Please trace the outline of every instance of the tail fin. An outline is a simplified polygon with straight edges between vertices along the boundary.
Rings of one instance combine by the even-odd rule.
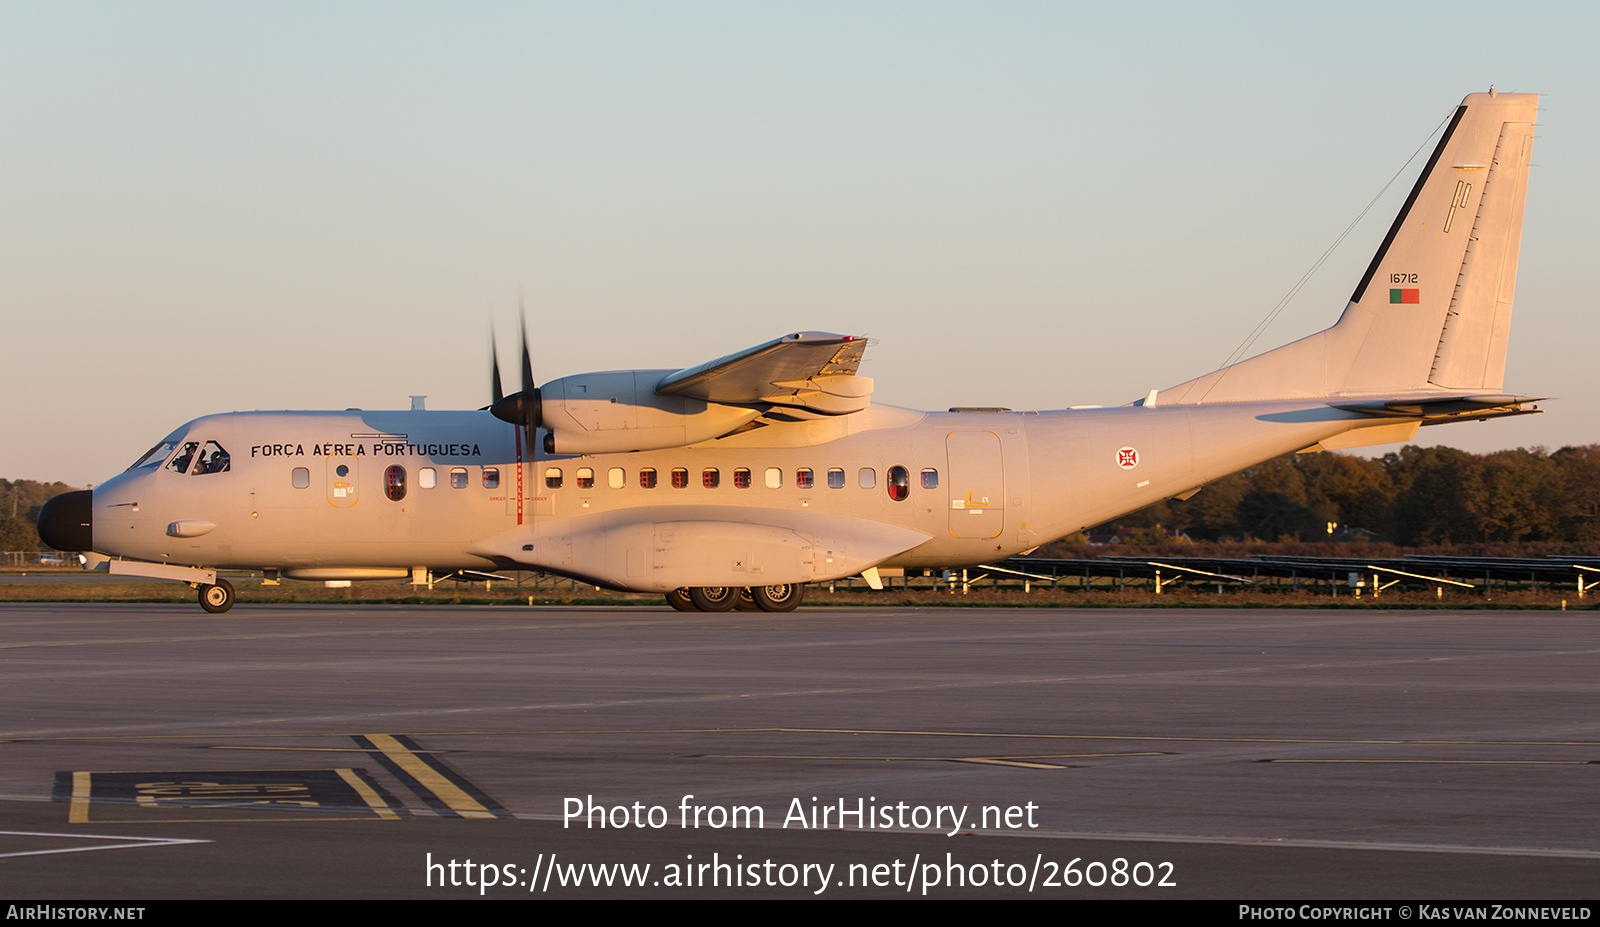
[[[1338,322],[1330,329],[1160,393],[1161,403],[1190,403],[1335,396],[1408,394],[1452,390],[1497,390],[1502,389],[1533,131],[1538,95],[1495,93],[1469,94],[1459,107]]]

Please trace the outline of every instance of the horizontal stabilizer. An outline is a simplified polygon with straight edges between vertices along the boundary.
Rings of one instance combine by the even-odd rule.
[[[1504,395],[1460,396],[1408,398],[1332,404],[1334,408],[1369,416],[1396,418],[1422,418],[1424,425],[1459,419],[1480,419],[1538,413],[1543,410],[1523,407],[1544,400],[1548,397],[1525,397]]]

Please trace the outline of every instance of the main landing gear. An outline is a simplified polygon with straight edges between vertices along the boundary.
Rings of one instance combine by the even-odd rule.
[[[722,612],[737,608],[744,610],[758,610],[766,612],[786,612],[794,610],[804,597],[805,586],[801,584],[774,584],[765,586],[743,587],[698,587],[680,588],[666,594],[666,601],[675,609],[681,611]]]
[[[199,603],[204,610],[210,613],[224,613],[232,608],[235,600],[235,591],[231,584],[225,580],[218,577],[216,585],[203,584],[198,586],[198,595]]]

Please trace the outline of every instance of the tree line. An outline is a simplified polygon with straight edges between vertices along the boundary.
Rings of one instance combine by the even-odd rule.
[[[1600,541],[1600,445],[1584,445],[1549,452],[1539,447],[1474,454],[1452,448],[1407,446],[1374,460],[1328,452],[1284,455],[1212,483],[1188,501],[1168,500],[1094,529],[1089,533],[1116,533],[1126,541],[1157,543],[1176,536],[1206,541],[1254,540],[1276,542],[1360,539],[1389,540],[1404,546],[1446,547],[1461,544]]]
[[[13,481],[0,479],[0,551],[33,551],[43,549],[36,528],[39,511],[47,500],[57,495],[76,489],[61,482],[46,483],[30,480]]]

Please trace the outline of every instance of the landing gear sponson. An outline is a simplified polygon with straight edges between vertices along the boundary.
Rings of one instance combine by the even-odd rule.
[[[767,612],[786,612],[794,610],[804,597],[805,586],[801,584],[776,584],[756,587],[698,587],[680,588],[666,594],[666,602],[678,611],[722,612],[738,607],[747,610],[752,608]]]

